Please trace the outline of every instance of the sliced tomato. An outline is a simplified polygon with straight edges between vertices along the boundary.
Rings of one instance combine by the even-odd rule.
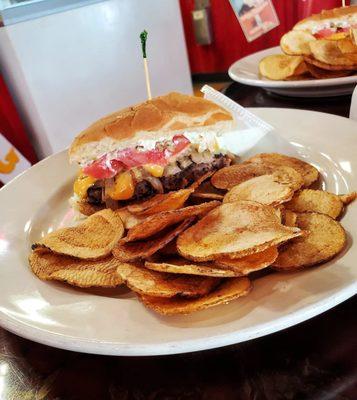
[[[330,36],[336,32],[333,29],[329,28],[324,28],[326,29],[322,29],[314,34],[315,38],[320,39],[325,38],[329,36]]]
[[[141,166],[147,164],[166,166],[170,158],[184,150],[190,143],[188,139],[182,135],[176,135],[173,139],[173,144],[172,149],[168,150],[150,149],[152,150],[142,151],[128,148],[117,152],[110,161],[107,154],[83,169],[84,174],[91,176],[98,179],[106,179],[114,177],[117,173],[123,169],[128,169]]]

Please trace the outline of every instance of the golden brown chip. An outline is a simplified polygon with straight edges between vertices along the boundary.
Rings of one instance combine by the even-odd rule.
[[[238,258],[264,250],[269,247],[276,245],[303,234],[300,229],[287,227],[282,225],[273,207],[250,201],[235,202],[223,204],[211,211],[197,223],[178,236],[177,243],[178,252],[186,258],[198,261],[208,261],[224,255],[234,258]]]
[[[115,210],[115,214],[116,212],[120,217],[122,221],[125,228],[126,229],[130,229],[132,228],[143,221],[146,217],[146,216],[135,215],[129,212],[127,208],[128,207],[124,207],[119,209]]]
[[[317,79],[326,79],[342,77],[347,76],[351,74],[351,70],[328,70],[317,67],[317,66],[310,63],[306,62],[306,65],[308,70],[313,77]]]
[[[99,205],[95,205],[91,204],[86,201],[78,201],[75,205],[74,207],[82,214],[86,216],[89,216],[105,208],[103,204],[103,206]]]
[[[338,41],[334,41],[321,39],[309,43],[312,55],[315,59],[321,62],[337,66],[343,66],[347,67],[356,66],[357,62],[357,54],[352,53],[344,54],[341,50],[338,44]]]
[[[353,193],[343,195],[339,195],[339,197],[345,206],[346,205],[347,205],[354,201],[357,197],[357,192],[351,192]]]
[[[149,257],[156,253],[159,250],[165,247],[168,243],[172,241],[192,223],[194,219],[193,218],[189,218],[173,229],[168,232],[163,232],[160,236],[153,239],[128,243],[123,241],[120,241],[113,250],[113,255],[121,261],[126,262],[134,261],[140,259]]]
[[[237,276],[243,276],[253,272],[259,270],[263,269],[273,264],[273,262],[277,259],[278,255],[278,251],[276,246],[273,246],[263,251],[242,257],[242,258],[233,259],[228,257],[217,257],[215,260],[215,264],[222,267],[229,269],[235,272]]]
[[[353,65],[333,65],[328,63],[322,62],[314,58],[309,56],[305,56],[304,58],[306,63],[314,65],[318,67],[319,68],[330,71],[334,71],[349,70],[353,71],[357,69],[357,64]]]
[[[285,204],[285,207],[290,210],[300,213],[307,212],[314,212],[328,215],[335,219],[340,215],[343,209],[343,203],[339,196],[331,193],[320,190],[305,189],[295,194],[292,200]]]
[[[294,191],[302,186],[303,182],[301,175],[292,168],[288,167],[278,167],[272,174],[259,176],[246,181],[232,188],[224,197],[223,203],[244,200],[256,201],[260,203],[275,206],[290,200],[294,196]]]
[[[230,189],[235,186],[239,184],[255,177],[268,174],[274,171],[274,167],[263,164],[252,163],[248,162],[243,162],[243,163],[225,167],[218,171],[212,176],[211,181],[213,186],[219,189]]]
[[[154,261],[145,261],[145,267],[152,270],[169,273],[178,274],[198,275],[216,277],[231,277],[240,276],[240,274],[235,272],[234,270],[230,270],[225,268],[220,268],[212,263],[192,263],[184,258],[176,257],[166,257],[165,260],[159,258]]]
[[[302,175],[304,182],[304,186],[307,187],[317,180],[319,176],[318,170],[310,164],[296,158],[276,153],[262,153],[252,157],[246,161],[253,163],[262,164],[266,166],[275,167],[279,167],[283,166],[290,167],[294,169]]]
[[[217,201],[212,201],[198,205],[190,206],[176,210],[163,212],[147,217],[144,221],[130,229],[123,241],[130,242],[147,238],[152,236],[161,231],[169,226],[176,224],[186,219],[191,217],[203,215],[215,208],[221,203]]]
[[[176,239],[170,242],[164,247],[160,249],[159,253],[163,255],[173,256],[174,255],[178,255],[178,253],[176,243]]]
[[[33,273],[43,280],[54,280],[65,281],[73,286],[84,287],[114,287],[119,285],[123,282],[116,272],[117,268],[120,263],[114,257],[110,256],[100,260],[84,260],[64,255],[57,254],[52,252],[41,249],[36,249],[29,255],[29,262]]]
[[[221,194],[212,193],[206,192],[208,193],[200,192],[194,192],[192,195],[192,197],[195,197],[201,199],[214,200],[218,200],[218,201],[222,200],[224,196]]]
[[[117,269],[117,273],[126,285],[135,292],[140,294],[161,297],[172,297],[178,295],[189,297],[201,296],[210,292],[219,282],[219,280],[211,277],[206,277],[183,275],[178,275],[154,271],[146,268],[139,264],[127,263],[122,263]]]
[[[232,278],[228,279],[222,283],[213,291],[205,296],[195,299],[186,299],[177,297],[173,298],[164,298],[148,296],[140,296],[141,301],[149,308],[163,315],[188,314],[197,311],[227,303],[240,297],[245,296],[251,291],[252,285],[248,278],[245,277],[241,278]]]
[[[282,224],[290,227],[296,227],[297,214],[291,210],[283,209],[282,212]]]
[[[316,39],[312,34],[306,31],[301,31],[293,30],[283,35],[280,41],[280,45],[284,53],[290,55],[307,55],[311,54],[311,50],[309,44],[311,41],[315,41]]]
[[[97,259],[109,255],[112,250],[124,233],[124,227],[120,217],[113,211],[109,209],[105,209],[94,214],[89,217],[83,222],[76,227],[62,228],[49,234],[36,243],[32,248],[41,247],[46,247],[57,253],[85,259]]]
[[[279,250],[279,255],[277,259],[273,264],[276,269],[284,271],[287,270],[295,270],[303,267],[312,266],[329,260],[343,250],[346,242],[346,235],[344,230],[340,223],[326,215],[314,213],[303,213],[298,215],[297,220],[297,226],[302,229],[306,230],[310,233],[303,237],[295,239],[288,243]]]
[[[296,71],[304,61],[302,56],[293,56],[282,54],[273,54],[275,55],[270,55],[262,59],[259,63],[259,71],[261,75],[269,79],[274,80],[283,80],[295,75],[296,75]]]
[[[175,210],[181,208],[194,190],[194,188],[188,188],[175,191],[171,192],[162,194],[158,194],[150,199],[140,203],[128,205],[127,208],[128,211],[133,214],[143,216],[147,216],[166,211]]]
[[[351,37],[346,37],[339,40],[337,40],[337,45],[340,51],[344,54],[350,54],[357,53],[357,47],[352,40]]]

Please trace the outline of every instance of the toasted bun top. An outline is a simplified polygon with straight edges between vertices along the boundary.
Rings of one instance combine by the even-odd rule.
[[[327,10],[323,10],[320,14],[314,14],[307,18],[299,22],[294,26],[293,30],[310,30],[318,25],[330,22],[337,22],[342,20],[346,20],[352,24],[357,22],[357,5],[353,6],[343,7]]]
[[[153,140],[158,141],[170,138],[181,131],[209,129],[225,130],[231,127],[233,120],[231,114],[214,103],[205,99],[173,92],[168,94],[113,113],[99,120],[80,133],[74,140],[69,150],[70,161],[86,164],[109,152],[133,146],[140,140]]]

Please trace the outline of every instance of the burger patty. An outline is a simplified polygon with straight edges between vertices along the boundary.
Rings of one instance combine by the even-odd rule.
[[[220,154],[214,156],[214,159],[210,162],[197,164],[193,162],[187,167],[175,174],[160,178],[164,191],[167,192],[184,188],[196,181],[201,177],[208,172],[217,170],[229,165],[231,161],[227,156]],[[149,198],[156,194],[157,190],[152,186],[150,182],[144,179],[136,185],[133,200],[144,200]],[[95,184],[89,188],[87,192],[87,200],[90,204],[97,205],[102,204],[102,185]]]

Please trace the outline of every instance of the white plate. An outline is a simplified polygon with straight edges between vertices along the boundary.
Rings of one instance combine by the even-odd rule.
[[[280,47],[275,47],[260,51],[239,60],[232,64],[228,72],[230,77],[236,81],[248,85],[260,87],[268,91],[286,96],[301,97],[325,97],[347,95],[352,93],[357,81],[357,75],[338,78],[326,79],[319,79],[288,81],[273,81],[263,77],[259,73],[258,66],[261,59],[269,55],[282,53]]]
[[[323,312],[357,293],[357,247],[352,247],[352,236],[356,237],[357,225],[357,204],[352,204],[342,222],[349,235],[349,245],[344,253],[325,265],[294,274],[273,274],[257,280],[252,293],[248,296],[228,304],[186,316],[162,317],[148,310],[128,291],[121,289],[108,292],[81,290],[58,283],[43,282],[32,275],[27,264],[27,258],[31,244],[43,234],[67,223],[72,217],[67,203],[76,169],[68,165],[65,152],[53,156],[41,162],[0,190],[0,325],[23,337],[52,346],[83,352],[117,355],[150,355],[180,353],[217,347],[244,341],[284,329]],[[320,168],[328,190],[343,194],[357,188],[357,124],[347,119],[327,114],[297,110],[265,108],[252,110],[257,114],[280,129],[284,137],[289,140],[300,156]]]

